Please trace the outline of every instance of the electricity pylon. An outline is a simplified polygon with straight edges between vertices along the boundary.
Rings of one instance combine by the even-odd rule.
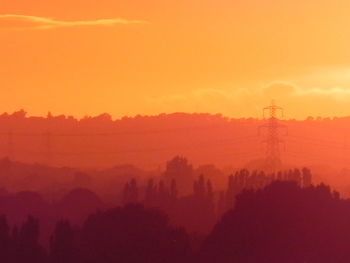
[[[284,143],[284,141],[280,139],[279,128],[286,128],[286,126],[279,123],[278,114],[279,112],[280,117],[283,118],[283,108],[275,105],[274,99],[272,100],[271,105],[267,107],[263,108],[263,116],[265,120],[265,113],[268,112],[268,117],[267,122],[259,127],[265,129],[266,129],[266,139],[262,142],[266,143],[266,170],[275,173],[281,167],[280,146],[281,143]]]

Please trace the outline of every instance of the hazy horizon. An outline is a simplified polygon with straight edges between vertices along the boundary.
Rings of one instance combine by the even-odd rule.
[[[179,114],[198,115],[206,115],[217,116],[234,120],[243,119],[250,119],[263,120],[268,118],[267,115],[264,119],[262,112],[263,107],[260,109],[260,113],[255,116],[250,116],[246,115],[240,116],[231,116],[218,112],[186,112],[182,111],[162,112],[151,114],[145,114],[137,113],[133,115],[127,115],[115,116],[108,112],[101,112],[91,115],[74,115],[69,113],[65,113],[53,112],[49,110],[42,114],[32,114],[23,108],[21,108],[11,111],[6,111],[0,112],[0,115],[6,114],[11,115],[17,112],[24,111],[27,118],[34,117],[47,118],[51,113],[51,117],[58,117],[65,116],[66,118],[71,117],[77,120],[82,120],[88,118],[94,118],[104,116],[110,116],[112,121],[118,121],[126,118],[149,117],[156,117],[164,115],[175,115]],[[294,120],[299,121],[303,121],[312,119],[315,120],[333,119],[350,117],[350,110],[348,114],[336,116],[331,116],[307,115],[306,113],[305,117],[298,118],[288,117],[288,115],[279,119],[282,121]],[[268,106],[269,104],[264,105]]]
[[[0,0],[0,92],[0,263],[301,263],[350,263],[350,23],[350,0],[200,0],[104,0],[94,1],[72,0]]]

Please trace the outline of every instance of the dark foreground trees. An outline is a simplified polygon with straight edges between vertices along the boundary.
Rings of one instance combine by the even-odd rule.
[[[15,227],[11,230],[5,217],[0,217],[0,262],[9,263],[105,263],[125,262],[130,263],[173,263],[186,262],[190,251],[188,237],[183,229],[170,226],[167,216],[158,210],[148,209],[140,205],[128,205],[103,212],[98,212],[88,217],[84,224],[81,228],[74,227],[67,221],[63,220],[58,222],[50,240],[49,253],[39,244],[39,224],[37,220],[31,217],[19,228]]]
[[[139,205],[130,205],[123,208],[118,208],[90,216],[84,225],[81,233],[83,254],[85,259],[84,262],[95,263],[103,262],[107,263],[118,262],[127,262],[131,263],[144,262],[150,263],[173,262],[182,262],[186,257],[189,250],[188,238],[184,230],[170,227],[166,215],[157,210],[147,209]]]
[[[5,217],[1,216],[0,219],[0,262],[7,263],[18,263],[23,262],[34,263],[45,263],[47,259],[46,253],[43,247],[39,243],[39,222],[35,219],[29,216],[27,220],[19,229],[16,227],[13,228],[12,233],[10,228]]]
[[[246,191],[238,196],[235,209],[225,214],[205,242],[199,256],[199,262],[210,262],[265,263],[302,263],[306,262],[319,263],[350,262],[350,202],[339,199],[338,193],[332,193],[328,187],[324,186],[301,188],[294,183],[288,182],[276,182],[261,190],[255,191]]]
[[[172,263],[183,262],[188,258],[189,248],[188,238],[186,232],[182,229],[169,226],[168,219],[166,215],[157,210],[147,209],[140,205],[128,205],[123,208],[119,207],[114,209],[103,212],[99,212],[90,216],[86,221],[80,231],[75,230],[70,226],[68,222],[60,222],[57,227],[51,243],[51,261],[55,263],[65,263],[70,262],[81,263],[112,263],[116,262],[139,263],[143,262],[152,263]]]
[[[50,240],[50,244],[47,254],[39,243],[39,222],[30,217],[20,228],[10,228],[4,217],[0,217],[0,262],[11,263],[31,262],[40,263],[110,263],[114,262],[137,263],[183,263],[187,262],[210,263],[216,262],[221,263],[339,263],[350,262],[350,200],[339,199],[339,195],[323,185],[301,188],[297,183],[277,181],[261,190],[244,190],[237,198],[234,209],[227,212],[219,221],[198,251],[190,251],[190,238],[183,229],[170,226],[167,216],[158,210],[146,208],[140,205],[129,205],[91,214],[81,227],[75,227],[68,221],[63,220],[58,222]],[[196,220],[200,221],[205,215],[201,214]]]

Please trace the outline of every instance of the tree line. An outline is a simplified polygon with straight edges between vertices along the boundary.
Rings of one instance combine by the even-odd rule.
[[[92,213],[80,227],[66,220],[60,220],[51,235],[49,245],[45,247],[39,243],[40,224],[37,219],[30,217],[19,227],[9,225],[4,215],[0,219],[0,254],[1,262],[71,263],[154,262],[245,262],[294,262],[318,262],[350,262],[350,201],[341,197],[325,185],[301,187],[297,182],[277,180],[262,188],[243,190],[236,198],[234,207],[225,212],[217,221],[214,227],[198,242],[197,236],[182,227],[171,223],[171,217],[159,209],[147,207],[141,204],[130,204]],[[199,223],[206,215],[198,215],[196,219]]]

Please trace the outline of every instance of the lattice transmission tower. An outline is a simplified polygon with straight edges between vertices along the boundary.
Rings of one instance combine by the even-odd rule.
[[[266,130],[266,136],[263,142],[266,144],[265,170],[275,173],[281,166],[280,144],[285,142],[280,138],[280,134],[279,130],[282,128],[286,129],[286,126],[279,123],[278,116],[283,118],[284,114],[282,107],[276,106],[274,100],[272,100],[271,105],[267,107],[263,108],[263,116],[265,120],[267,111],[268,114],[267,122],[259,127]]]

